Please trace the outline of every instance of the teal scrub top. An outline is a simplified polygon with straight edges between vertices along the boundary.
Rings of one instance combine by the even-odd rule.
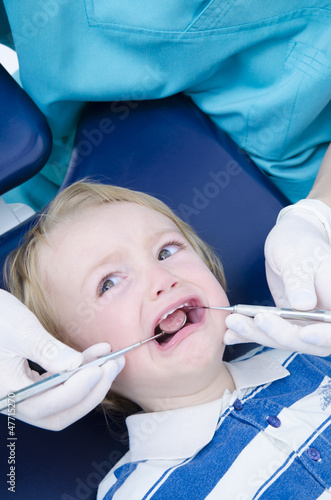
[[[141,2],[130,0],[32,0],[26,1],[4,0],[19,62],[22,85],[48,119],[55,141],[63,144],[64,157],[68,158],[69,145],[80,111],[87,101],[135,100],[161,98],[182,91],[239,145],[293,202],[307,195],[317,174],[321,161],[331,137],[331,5],[329,0],[192,0],[188,2],[175,0],[145,0]],[[61,162],[58,157],[54,164]]]

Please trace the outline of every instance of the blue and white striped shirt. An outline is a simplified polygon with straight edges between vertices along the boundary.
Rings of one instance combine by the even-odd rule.
[[[265,349],[247,359],[226,364],[237,386],[233,394],[226,390],[221,399],[203,405],[175,410],[136,414],[127,419],[130,441],[130,450],[106,477],[99,487],[98,500],[168,500],[177,499],[198,500],[307,499],[331,500],[331,358],[322,358],[283,351]]]

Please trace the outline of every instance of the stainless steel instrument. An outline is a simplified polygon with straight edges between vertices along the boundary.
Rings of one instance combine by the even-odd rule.
[[[69,371],[55,374],[31,385],[11,393],[11,399],[17,404],[27,399],[43,392],[64,382],[74,374],[87,367],[101,366],[109,360],[115,359],[132,350],[140,346],[165,334],[163,331],[162,332],[152,337],[151,337],[115,352],[108,354]],[[0,412],[8,408],[8,398],[7,396],[0,399]]]
[[[257,313],[269,312],[285,319],[317,321],[331,323],[331,311],[318,310],[304,311],[300,311],[292,309],[267,306],[238,304],[233,306],[226,306],[222,307],[218,306],[208,306],[192,307],[189,309],[195,309],[199,308],[208,309],[222,310],[234,313],[238,313],[247,316],[254,317]]]

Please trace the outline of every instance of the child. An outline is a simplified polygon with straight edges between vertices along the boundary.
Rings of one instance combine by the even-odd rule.
[[[330,358],[321,358],[282,351],[262,349],[237,362],[222,363],[227,313],[202,309],[189,310],[190,306],[227,305],[222,268],[217,258],[192,230],[159,201],[149,196],[121,188],[79,182],[62,191],[32,231],[24,245],[12,256],[9,280],[12,292],[34,312],[47,330],[76,349],[83,350],[98,342],[110,342],[113,352],[159,332],[159,323],[167,316],[167,324],[173,324],[182,310],[187,314],[187,322],[178,332],[148,343],[126,355],[125,367],[116,378],[107,397],[107,405],[126,407],[130,415],[127,419],[130,441],[130,450],[100,484],[98,499],[180,499],[331,498],[331,367]]]

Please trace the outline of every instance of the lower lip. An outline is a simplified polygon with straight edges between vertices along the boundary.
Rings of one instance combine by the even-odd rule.
[[[194,332],[203,325],[203,321],[198,322],[200,323],[193,323],[183,328],[172,337],[168,342],[164,344],[159,344],[156,340],[157,346],[160,350],[164,352],[167,351],[172,348],[187,337],[189,335]]]

